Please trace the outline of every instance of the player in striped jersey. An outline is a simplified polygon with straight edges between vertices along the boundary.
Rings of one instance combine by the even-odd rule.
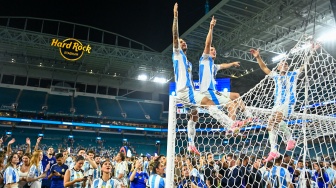
[[[7,163],[3,176],[4,180],[3,182],[5,186],[3,187],[12,187],[16,188],[18,187],[18,183],[20,179],[19,178],[19,173],[17,169],[17,165],[19,162],[19,157],[17,154],[13,154],[8,158]]]
[[[292,179],[291,175],[287,169],[283,167],[281,167],[282,160],[282,156],[280,156],[275,160],[275,164],[270,170],[267,177],[267,187],[276,188],[294,188],[293,184],[291,183]]]
[[[252,114],[246,109],[243,101],[239,97],[241,96],[237,93],[222,93],[216,90],[215,82],[216,84],[215,78],[217,71],[228,68],[231,66],[239,66],[239,62],[235,62],[230,64],[225,64],[217,65],[213,63],[216,58],[216,52],[215,48],[211,45],[212,41],[213,29],[216,23],[216,21],[213,16],[211,21],[208,34],[206,38],[205,46],[201,59],[200,57],[199,67],[200,92],[213,101],[216,105],[220,105],[227,108],[229,118],[225,127],[227,128],[229,132],[237,132],[241,126],[245,125],[252,121]],[[238,108],[246,114],[244,115],[250,119],[241,121],[236,121],[236,112]]]
[[[159,161],[155,161],[153,164],[153,170],[149,178],[148,183],[149,187],[152,188],[164,188],[165,186],[165,181],[163,177],[162,179],[162,176],[164,172],[164,164],[160,163]]]
[[[173,54],[172,56],[175,76],[176,88],[176,94],[179,99],[182,100],[185,105],[191,108],[190,119],[188,122],[188,150],[196,154],[200,154],[196,147],[195,148],[194,140],[196,132],[195,129],[196,122],[198,121],[198,113],[195,105],[201,105],[207,108],[209,112],[209,114],[223,125],[232,120],[228,116],[218,109],[214,102],[204,95],[199,92],[195,92],[192,77],[192,65],[187,59],[187,45],[184,40],[179,38],[178,27],[178,5],[179,4],[175,3],[174,8],[174,17],[172,29],[173,37]]]
[[[112,169],[112,165],[110,161],[109,160],[105,160],[102,165],[101,169],[102,171],[102,175],[100,178],[94,179],[92,184],[91,187],[92,188],[122,188],[127,186],[123,186],[122,182],[116,179],[113,179],[111,176]]]
[[[274,100],[273,115],[269,118],[268,125],[269,140],[271,147],[271,151],[266,160],[267,162],[276,158],[280,155],[278,151],[277,141],[278,135],[276,132],[278,132],[277,129],[284,133],[284,141],[287,142],[286,150],[291,150],[295,147],[296,141],[294,140],[286,122],[283,121],[284,118],[288,118],[294,110],[294,108],[296,101],[296,87],[299,74],[303,71],[303,67],[293,71],[289,71],[288,63],[284,59],[279,63],[277,69],[280,73],[269,69],[261,58],[258,50],[252,49],[251,50],[252,55],[256,58],[259,65],[262,71],[273,79],[275,83]]]

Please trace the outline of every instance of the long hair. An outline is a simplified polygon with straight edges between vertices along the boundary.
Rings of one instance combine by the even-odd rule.
[[[39,164],[40,164],[40,160],[39,157],[42,152],[43,154],[42,150],[37,150],[35,151],[34,151],[32,156],[30,160],[30,168],[33,164],[34,165],[38,168]]]
[[[14,153],[8,157],[6,167],[5,165],[5,169],[8,169],[6,168],[10,166],[13,167],[12,162],[13,157],[16,155],[19,156],[15,153]]]
[[[325,171],[320,164],[321,163],[315,162],[314,161],[313,166],[314,164],[318,166],[320,170],[320,172],[317,172],[318,174],[317,180],[315,181],[321,181],[326,182],[324,178]]]

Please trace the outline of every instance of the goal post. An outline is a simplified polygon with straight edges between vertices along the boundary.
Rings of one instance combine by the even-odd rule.
[[[177,102],[176,97],[170,95],[169,100],[169,105],[168,122],[167,151],[167,155],[166,174],[166,178],[165,187],[175,187],[174,183],[174,179],[175,153],[175,149],[176,129],[176,124],[177,126],[176,119],[176,111],[177,107],[176,106]]]

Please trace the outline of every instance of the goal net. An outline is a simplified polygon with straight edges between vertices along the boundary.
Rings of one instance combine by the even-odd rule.
[[[269,74],[240,98],[245,104],[247,110],[253,115],[253,122],[247,126],[241,128],[237,134],[228,134],[227,129],[223,126],[204,109],[199,106],[199,119],[196,126],[195,146],[202,155],[196,155],[188,150],[188,132],[187,125],[189,118],[187,111],[182,107],[176,107],[181,102],[174,97],[170,97],[167,158],[176,160],[168,160],[166,170],[166,187],[174,187],[188,178],[181,169],[187,164],[189,171],[189,180],[194,176],[200,178],[205,183],[214,187],[241,187],[252,186],[263,187],[268,184],[274,187],[281,187],[286,179],[296,186],[306,187],[307,183],[312,184],[322,180],[313,176],[317,169],[328,169],[330,164],[335,161],[336,141],[335,135],[336,131],[336,68],[335,59],[320,46],[304,37],[300,41],[289,51],[284,59],[279,62],[267,64],[270,69],[278,74],[285,72],[283,76]],[[290,179],[277,175],[275,169],[282,167],[288,170]],[[281,121],[277,123],[271,120],[281,108],[285,108]],[[278,95],[283,95],[283,99],[291,104],[279,107]],[[236,120],[243,120],[247,118],[241,110],[237,109]],[[266,160],[272,151],[278,154],[274,160]],[[295,140],[294,148],[287,150],[289,140]],[[285,61],[288,65],[288,71],[281,67]],[[229,112],[222,106],[218,106],[225,113]],[[290,74],[297,71],[296,77]]]

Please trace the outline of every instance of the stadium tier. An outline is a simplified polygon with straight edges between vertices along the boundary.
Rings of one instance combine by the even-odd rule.
[[[163,111],[163,104],[158,102],[154,102],[124,98],[120,99],[95,97],[78,95],[74,97],[73,96],[69,96],[53,94],[43,91],[28,90],[0,87],[0,91],[1,95],[0,100],[1,110],[13,110],[13,104],[17,105],[14,110],[21,112],[37,113],[42,112],[47,115],[59,115],[87,117],[100,118],[116,120],[120,120],[161,123],[163,121],[167,121],[167,119],[162,120],[161,116]]]

